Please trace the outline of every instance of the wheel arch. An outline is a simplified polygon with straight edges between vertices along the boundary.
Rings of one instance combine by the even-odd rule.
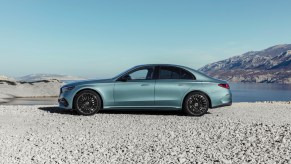
[[[103,108],[104,102],[102,95],[96,90],[89,88],[83,88],[81,89],[75,93],[74,97],[73,98],[73,104],[72,105],[74,110],[75,108],[75,99],[77,94],[84,91],[93,91],[94,92],[100,97],[101,101],[101,108]]]
[[[193,91],[189,91],[184,97],[182,103],[182,108],[183,108],[185,103],[184,103],[186,99],[186,97],[190,94],[195,92],[196,93],[200,93],[204,94],[207,98],[209,102],[209,108],[212,108],[212,102],[208,94],[202,91],[198,90],[191,90]]]

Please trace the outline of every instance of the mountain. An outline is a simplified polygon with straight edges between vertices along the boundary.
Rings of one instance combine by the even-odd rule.
[[[251,51],[238,56],[235,56],[228,59],[205,65],[205,66],[199,69],[199,71],[203,72],[213,77],[234,82],[245,82],[268,83],[276,83],[291,84],[291,44],[283,44],[274,46],[261,51]]]
[[[9,81],[15,80],[14,79],[6,76],[0,75],[0,80],[4,80]]]
[[[0,76],[0,80],[8,80],[9,78],[5,76],[1,75]]]
[[[17,78],[18,81],[30,82],[46,80],[57,80],[61,81],[70,80],[85,80],[84,78],[71,76],[65,75],[49,74],[33,74],[29,75]]]

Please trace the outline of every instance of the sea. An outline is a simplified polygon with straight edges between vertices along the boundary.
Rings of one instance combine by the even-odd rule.
[[[247,102],[266,101],[291,101],[291,85],[285,84],[264,83],[230,83],[230,87],[233,95],[233,102]]]

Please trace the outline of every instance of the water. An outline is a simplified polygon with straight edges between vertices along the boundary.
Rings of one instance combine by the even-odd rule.
[[[291,85],[277,84],[264,84],[244,83],[230,83],[231,90],[233,94],[233,101],[236,102],[246,102],[265,101],[291,101]]]
[[[265,101],[291,101],[291,85],[277,84],[266,84],[234,83],[230,83],[231,90],[233,95],[233,102],[246,102]],[[13,100],[5,104],[14,105],[58,105],[57,98],[18,98]]]

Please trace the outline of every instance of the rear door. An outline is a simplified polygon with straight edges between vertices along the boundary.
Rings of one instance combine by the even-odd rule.
[[[181,102],[185,94],[190,88],[191,84],[195,78],[192,74],[185,70],[177,67],[169,66],[159,66],[157,69],[156,73],[155,98],[155,106],[168,107],[179,107],[181,106]]]

